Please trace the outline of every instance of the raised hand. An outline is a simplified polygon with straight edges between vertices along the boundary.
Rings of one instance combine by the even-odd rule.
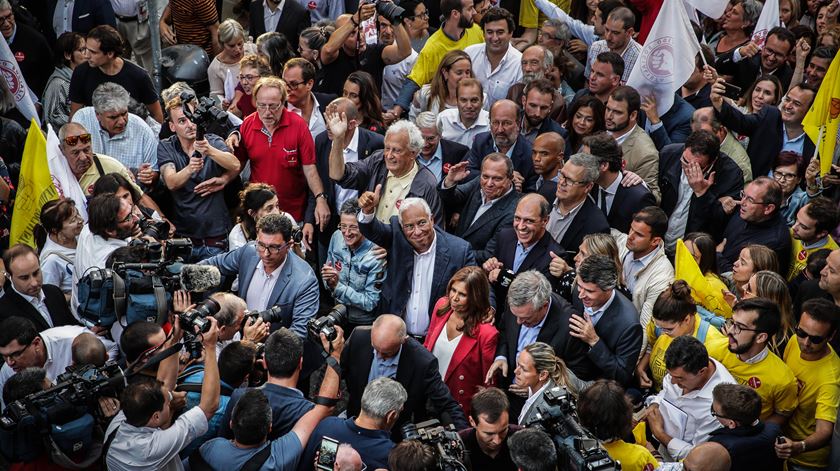
[[[381,184],[378,184],[373,192],[367,191],[360,196],[358,202],[361,209],[364,214],[373,214],[379,204],[382,186]]]

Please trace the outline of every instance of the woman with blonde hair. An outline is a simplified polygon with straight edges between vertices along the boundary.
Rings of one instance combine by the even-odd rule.
[[[517,422],[521,425],[528,423],[539,411],[545,404],[544,392],[555,386],[565,387],[575,396],[585,387],[585,383],[577,378],[566,366],[562,359],[556,355],[554,349],[549,345],[543,342],[535,342],[523,348],[517,357],[514,382],[509,388],[510,392],[526,399]]]
[[[473,77],[472,64],[468,54],[462,50],[452,50],[443,57],[434,76],[429,84],[424,85],[415,95],[410,108],[409,117],[413,121],[420,112],[430,111],[436,114],[443,110],[457,107],[457,99],[456,94],[458,82],[463,78]]]
[[[769,342],[770,349],[779,356],[783,357],[787,343],[793,336],[794,321],[792,301],[786,280],[776,272],[768,270],[761,270],[751,276],[744,290],[744,299],[763,298],[773,301],[779,308],[781,315],[781,326],[778,332]]]
[[[243,119],[257,110],[253,101],[253,88],[259,78],[267,76],[271,74],[271,70],[268,61],[265,57],[255,54],[247,54],[240,61],[239,68],[238,83],[235,88],[234,98],[228,109],[228,111]]]
[[[559,280],[555,285],[555,292],[571,303],[577,293],[575,289],[576,270],[584,259],[594,254],[607,255],[615,262],[618,279],[617,290],[632,300],[632,296],[626,288],[623,271],[623,265],[619,256],[619,251],[615,239],[609,234],[594,233],[585,236],[574,259],[575,266],[571,267],[561,258],[554,259],[550,266],[550,273]]]
[[[778,273],[779,269],[778,259],[774,251],[766,246],[757,244],[751,244],[743,248],[740,252],[738,259],[734,262],[731,277],[725,280],[730,286],[731,291],[726,294],[726,299],[729,304],[734,306],[737,301],[743,299],[751,277],[756,273],[763,270],[769,270]]]
[[[222,51],[215,56],[207,70],[211,96],[222,96],[223,104],[225,99],[232,101],[232,97],[226,97],[225,90],[225,82],[228,76],[234,85],[237,83],[240,70],[240,61],[246,53],[246,44],[247,37],[244,29],[236,20],[228,19],[219,24],[217,36],[219,43],[222,47]],[[255,50],[253,45],[249,43],[249,49]]]

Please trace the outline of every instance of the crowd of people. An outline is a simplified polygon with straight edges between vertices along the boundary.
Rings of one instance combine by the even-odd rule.
[[[833,0],[729,0],[718,19],[684,4],[700,45],[691,74],[662,114],[656,99],[627,84],[666,0],[242,0],[231,8],[218,0],[69,0],[0,0],[0,28],[46,126],[56,130],[61,154],[83,199],[64,188],[40,209],[34,247],[10,239],[28,123],[5,84],[0,105],[0,337],[2,406],[19,428],[0,431],[0,458],[9,469],[216,470],[250,469],[431,471],[440,468],[440,450],[403,429],[433,418],[458,434],[472,470],[564,471],[564,454],[542,424],[559,391],[575,404],[573,418],[623,470],[840,470],[840,245],[840,134],[834,156],[818,155],[802,123],[820,91],[838,87],[824,78],[840,59],[840,2]],[[220,283],[206,294],[175,289],[157,298],[159,316],[104,324],[90,317],[92,276],[132,263],[156,262],[149,247],[179,238],[189,249],[181,262],[220,273]],[[69,410],[27,413],[48,419],[23,421],[19,407],[48,394],[66,374],[117,364],[131,374]],[[164,47],[185,45],[207,57],[206,80],[153,85],[152,28]],[[760,38],[752,36],[763,11],[778,5],[779,23]],[[215,102],[217,120],[201,116],[205,96]],[[340,318],[334,329],[311,326],[326,314]],[[131,289],[107,306],[123,310]],[[821,172],[821,159],[831,159],[831,172]],[[202,321],[194,313],[215,305]]]

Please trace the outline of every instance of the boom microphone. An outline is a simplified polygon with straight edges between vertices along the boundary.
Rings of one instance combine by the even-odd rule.
[[[205,292],[211,289],[216,288],[221,284],[221,274],[217,267],[209,265],[184,264],[180,272],[180,279],[183,289],[190,292]]]

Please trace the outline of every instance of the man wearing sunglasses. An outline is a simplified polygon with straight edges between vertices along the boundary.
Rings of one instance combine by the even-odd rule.
[[[836,334],[840,318],[840,308],[830,301],[823,299],[814,299],[805,302],[798,326],[794,330],[797,341],[789,341],[784,356],[785,362],[793,372],[799,384],[799,405],[784,428],[784,442],[776,444],[775,449],[779,458],[788,459],[788,470],[823,468],[828,466],[831,440],[840,400],[840,359],[828,343]]]

